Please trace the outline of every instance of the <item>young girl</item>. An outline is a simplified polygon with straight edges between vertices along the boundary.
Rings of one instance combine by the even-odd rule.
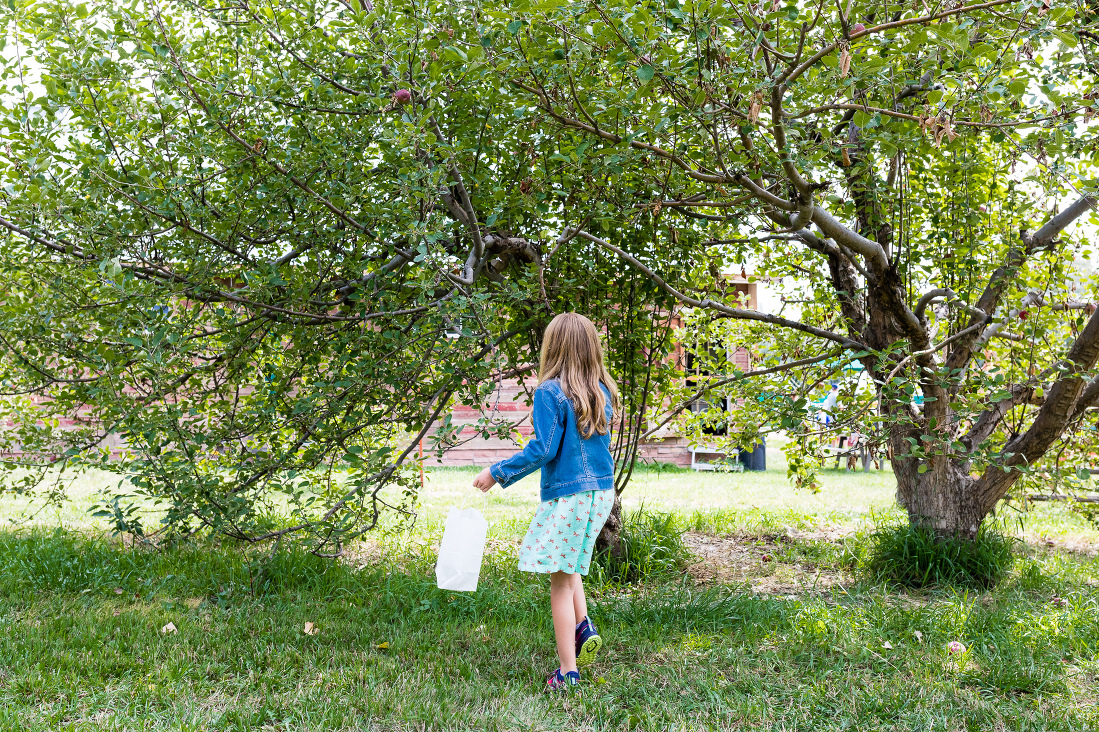
[[[553,318],[543,337],[538,386],[534,394],[532,417],[535,436],[521,452],[482,471],[472,484],[486,493],[497,481],[505,488],[541,467],[541,502],[519,551],[520,570],[550,574],[550,600],[560,667],[546,679],[547,691],[565,691],[579,685],[578,667],[591,664],[603,642],[588,617],[581,575],[587,575],[595,542],[614,504],[613,463],[610,448],[610,425],[622,407],[616,385],[606,369],[598,333],[589,319],[576,313],[564,313]]]

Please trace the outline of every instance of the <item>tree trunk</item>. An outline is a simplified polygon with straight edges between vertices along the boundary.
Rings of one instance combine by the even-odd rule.
[[[897,501],[906,509],[911,525],[929,528],[943,538],[975,538],[988,509],[982,505],[974,489],[975,479],[968,474],[959,463],[944,456],[938,456],[929,461],[893,457],[892,463],[897,480]],[[904,452],[894,444],[894,455]],[[927,471],[919,473],[920,464],[927,466]]]
[[[621,515],[621,501],[620,494],[616,493],[612,509],[596,541],[595,551],[600,552],[608,550],[613,557],[620,557],[623,551],[621,539],[622,520]]]

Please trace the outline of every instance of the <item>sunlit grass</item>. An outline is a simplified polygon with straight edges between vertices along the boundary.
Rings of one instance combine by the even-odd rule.
[[[699,586],[679,575],[635,586],[591,587],[591,609],[608,644],[579,696],[557,700],[541,693],[541,676],[555,667],[544,579],[519,573],[505,557],[489,557],[477,594],[445,593],[434,588],[429,552],[409,555],[403,569],[383,563],[358,568],[283,551],[267,564],[233,546],[136,551],[66,533],[0,534],[0,729],[195,730],[508,729],[933,729],[1083,730],[1099,724],[1094,690],[1099,672],[1098,563],[1039,552],[1020,559],[1021,569],[991,593],[947,591],[918,595],[899,594],[875,585],[852,584],[840,591],[796,599],[755,595],[743,587]],[[951,656],[944,647],[952,640],[964,644],[966,652]],[[315,623],[316,635],[305,634],[305,622]],[[178,632],[160,632],[170,621]]]
[[[70,502],[26,520],[27,502],[0,498],[0,519],[15,522],[0,537],[0,730],[554,730],[779,729],[1079,730],[1099,728],[1099,565],[1094,528],[1060,504],[1040,504],[1025,516],[1001,509],[1002,525],[1031,541],[1017,544],[1015,566],[993,590],[981,592],[950,587],[918,592],[875,584],[850,570],[876,520],[897,516],[890,472],[824,471],[819,495],[796,491],[786,481],[780,452],[772,450],[767,473],[725,474],[640,470],[624,496],[627,516],[643,504],[647,512],[671,514],[665,529],[732,537],[755,561],[744,583],[701,583],[677,561],[662,563],[634,585],[597,572],[589,580],[592,613],[608,643],[599,664],[586,675],[583,695],[560,700],[541,694],[541,677],[555,668],[546,579],[515,570],[514,544],[525,531],[538,500],[537,476],[484,497],[470,487],[475,469],[428,469],[413,530],[398,533],[390,520],[339,563],[283,549],[267,560],[267,551],[219,541],[155,550],[123,546],[86,510],[117,477],[105,473],[86,475],[70,486]],[[450,506],[482,506],[491,524],[489,550],[477,594],[443,592],[433,584],[434,551]],[[761,580],[806,574],[808,566],[840,580],[770,595]],[[947,653],[950,640],[964,644],[964,654]],[[313,636],[303,632],[307,621],[320,630]],[[159,632],[170,621],[178,632]]]
[[[768,448],[768,470],[764,472],[724,473],[643,469],[636,470],[622,499],[627,512],[643,506],[652,511],[674,513],[687,523],[718,533],[775,531],[787,527],[810,529],[828,526],[857,530],[882,519],[900,515],[895,503],[896,484],[890,469],[849,472],[830,461],[820,475],[822,490],[817,493],[795,489],[787,480],[784,454],[775,444]],[[538,502],[538,473],[504,490],[497,486],[485,497],[470,486],[478,468],[431,467],[429,462],[420,494],[414,531],[408,535],[386,538],[400,543],[438,540],[448,510],[454,506],[482,507],[491,524],[490,537],[514,542],[524,534]],[[90,515],[89,510],[108,491],[118,489],[120,476],[104,471],[88,471],[72,479],[67,490],[68,501],[57,507],[15,496],[0,495],[0,526],[60,526],[84,531],[110,530],[110,523]],[[1061,502],[1002,505],[999,517],[1006,530],[1035,542],[1042,540],[1099,544],[1099,531]],[[395,527],[395,523],[387,518],[382,527]],[[155,527],[156,512],[147,513]]]

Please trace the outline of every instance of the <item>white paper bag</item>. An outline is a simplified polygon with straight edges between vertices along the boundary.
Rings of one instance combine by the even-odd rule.
[[[446,521],[436,566],[437,585],[440,589],[460,591],[476,591],[487,532],[488,524],[479,510],[472,508],[462,510],[451,508]]]

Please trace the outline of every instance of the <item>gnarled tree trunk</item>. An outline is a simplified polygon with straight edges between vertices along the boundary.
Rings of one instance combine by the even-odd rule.
[[[942,537],[975,538],[988,509],[978,499],[974,490],[975,479],[956,460],[946,459],[932,461],[930,468],[921,474],[916,460],[894,457],[893,466],[897,481],[897,501],[907,512],[911,525],[930,528]],[[902,447],[894,444],[895,454]]]

